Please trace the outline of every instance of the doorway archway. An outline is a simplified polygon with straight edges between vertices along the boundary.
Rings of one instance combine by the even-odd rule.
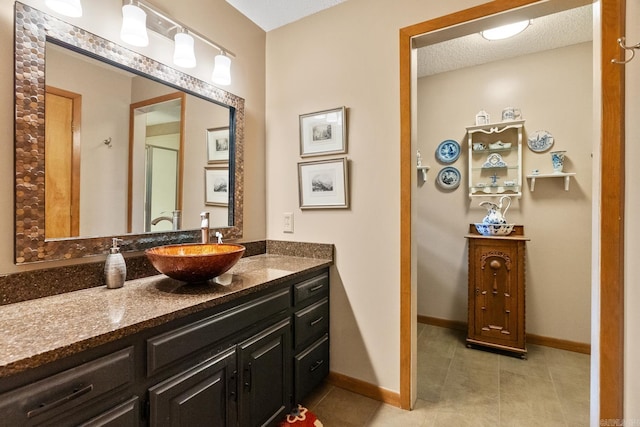
[[[594,210],[593,245],[598,263],[593,266],[592,277],[593,294],[600,297],[592,299],[593,326],[598,332],[599,342],[592,342],[592,356],[597,367],[597,375],[592,378],[592,390],[597,391],[599,418],[623,419],[623,344],[624,318],[623,307],[624,283],[624,68],[610,62],[610,58],[618,57],[616,39],[625,33],[625,0],[600,0],[600,38],[593,42],[600,45],[600,90],[601,94],[600,161],[596,166],[607,164],[607,180],[602,179],[602,169],[598,174],[594,191],[594,204],[600,208]],[[543,6],[555,3],[536,0],[497,0],[485,4],[401,29],[400,34],[401,172],[401,254],[400,270],[401,292],[400,399],[401,407],[409,409],[414,401],[415,375],[415,306],[416,280],[413,268],[412,221],[412,208],[413,142],[412,102],[415,92],[415,77],[412,64],[415,53],[411,39],[420,35],[510,12],[517,13],[526,6]]]

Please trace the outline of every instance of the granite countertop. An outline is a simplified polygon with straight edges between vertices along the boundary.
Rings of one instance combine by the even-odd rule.
[[[0,307],[0,377],[6,377],[62,358],[167,322],[269,287],[307,272],[317,270],[332,264],[331,260],[268,254],[242,258],[229,272],[219,278],[220,284],[187,284],[159,275],[126,282],[123,288],[109,289],[103,286],[12,304]]]

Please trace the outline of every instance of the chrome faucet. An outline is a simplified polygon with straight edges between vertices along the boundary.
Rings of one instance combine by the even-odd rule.
[[[151,221],[151,225],[156,225],[160,222],[165,220],[171,222],[172,224],[172,230],[177,231],[175,230],[180,230],[181,226],[181,211],[179,210],[174,210],[172,214],[172,217],[165,216],[161,216],[156,218]]]
[[[209,216],[209,212],[201,212],[200,217],[201,215],[201,242],[202,244],[206,244],[210,243],[209,228],[209,223],[210,221]]]
[[[181,211],[179,210],[174,210],[172,216],[172,222],[173,230],[180,230],[181,228]]]

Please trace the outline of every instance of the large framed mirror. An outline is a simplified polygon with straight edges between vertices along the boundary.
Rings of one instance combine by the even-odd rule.
[[[113,237],[123,238],[122,251],[132,252],[163,244],[193,242],[200,237],[200,211],[210,211],[212,232],[221,231],[226,239],[242,238],[244,101],[239,97],[21,3],[15,2],[15,264],[85,257],[106,253]],[[216,170],[215,188],[207,180],[207,172]]]

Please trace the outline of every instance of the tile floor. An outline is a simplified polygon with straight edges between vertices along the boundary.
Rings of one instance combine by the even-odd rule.
[[[324,385],[304,403],[315,412],[325,427],[380,426],[385,427],[436,427],[445,426],[530,427],[551,426],[574,427],[589,425],[589,372],[590,356],[542,346],[528,345],[528,360],[466,347],[463,332],[422,324],[418,324],[418,400],[414,410],[405,411],[331,385]]]

